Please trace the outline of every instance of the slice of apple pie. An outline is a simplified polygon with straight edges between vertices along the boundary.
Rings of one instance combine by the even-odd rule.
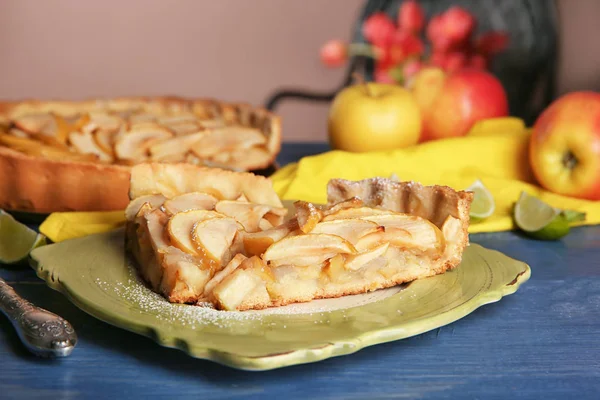
[[[441,186],[425,186],[410,182],[398,182],[386,179],[370,179],[356,182],[337,179],[328,182],[328,205],[321,206],[301,201],[294,203],[295,213],[289,216],[267,178],[251,174],[179,164],[141,164],[132,168],[130,194],[131,201],[126,211],[128,248],[135,258],[141,275],[151,287],[172,302],[209,304],[222,310],[247,310],[367,292],[442,273],[457,266],[468,241],[469,210],[472,194]]]

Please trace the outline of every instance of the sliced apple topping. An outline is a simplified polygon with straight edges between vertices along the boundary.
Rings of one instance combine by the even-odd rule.
[[[197,192],[191,192],[166,200],[163,205],[164,209],[170,214],[174,215],[181,212],[193,210],[213,210],[218,201],[217,198],[209,194]]]
[[[146,202],[144,202],[139,208],[137,212],[133,217],[132,221],[134,221],[139,224],[140,224],[142,219],[145,219],[145,215],[151,212],[155,209],[150,203]]]
[[[213,211],[201,210],[193,210],[175,214],[174,216],[170,218],[167,224],[167,229],[170,239],[174,246],[189,254],[198,255],[198,253],[192,239],[192,230],[195,224],[199,222],[214,218],[222,218],[226,216]]]
[[[114,156],[114,138],[115,134],[111,131],[102,129],[96,129],[93,133],[94,139],[99,148],[108,154]]]
[[[122,124],[123,124],[123,120],[118,116],[109,114],[105,112],[90,112],[89,115],[91,122],[97,126],[98,130],[101,130],[115,133],[114,132],[118,131]]]
[[[450,214],[446,219],[442,225],[442,229],[441,230],[444,237],[446,241],[451,241],[452,238],[456,238],[459,234],[462,228],[462,225],[459,219],[452,217]]]
[[[412,245],[414,241],[411,233],[404,229],[391,227],[389,228],[380,227],[377,231],[366,235],[359,239],[355,246],[358,252],[368,251],[384,243],[389,243],[394,246],[403,247],[411,247],[420,248]]]
[[[146,157],[146,153],[149,146],[153,144],[155,140],[163,140],[173,136],[170,132],[162,128],[158,129],[144,129],[138,128],[137,130],[118,136],[115,143],[115,153],[119,159],[142,160]]]
[[[265,214],[263,218],[269,222],[273,226],[278,226],[282,224],[288,212],[288,209],[284,207],[271,207],[269,211]]]
[[[354,255],[350,255],[346,256],[345,261],[345,268],[351,270],[355,271],[367,266],[373,261],[378,258],[383,256],[386,252],[389,247],[390,243],[384,243],[377,246],[370,250],[360,253]]]
[[[370,233],[377,232],[378,230],[378,224],[374,222],[360,219],[353,218],[351,219],[343,219],[320,222],[314,228],[311,233],[319,233],[336,235],[341,237],[353,244],[356,244],[360,238]]]
[[[221,119],[207,119],[199,121],[199,122],[202,128],[207,129],[216,129],[223,128],[225,127],[225,123],[226,122]]]
[[[238,226],[236,222],[233,218],[213,218],[198,222],[194,225],[192,233],[192,241],[197,253],[209,258],[217,263],[217,269],[220,269],[222,261],[226,253],[232,244],[237,231]]]
[[[162,116],[158,118],[158,122],[163,125],[175,125],[187,123],[194,123],[197,119],[196,115],[190,114],[181,114],[183,115],[169,116]]]
[[[219,153],[222,154],[228,154],[226,164],[231,168],[239,170],[247,170],[251,168],[255,168],[258,166],[267,167],[269,162],[272,159],[271,154],[265,147],[252,147],[250,148],[246,148],[238,149],[229,153]]]
[[[267,212],[271,210],[271,206],[233,201],[224,200],[217,203],[215,207],[215,211],[234,218],[242,224],[247,232],[255,232],[259,231],[259,225],[260,221]]]
[[[149,124],[145,126],[155,126],[159,125],[155,123],[156,119],[156,115],[149,113],[136,113],[129,115],[129,121],[133,126],[133,124],[141,126],[143,126],[143,124]]]
[[[159,141],[149,147],[150,155],[153,160],[159,161],[167,159],[173,160],[173,156],[177,156],[176,161],[183,161],[186,154],[195,143],[203,136],[202,132],[184,136],[180,136]]]
[[[224,279],[213,289],[212,294],[216,301],[219,308],[226,310],[234,310],[254,291],[261,286],[264,288],[265,284],[258,275],[251,270],[238,268],[230,275]]]
[[[47,114],[36,114],[24,115],[20,117],[13,120],[14,125],[18,128],[29,133],[40,133],[48,135],[54,135],[56,131],[56,122],[54,118],[51,114]]]
[[[110,162],[112,159],[112,155],[106,152],[99,147],[94,139],[93,135],[89,132],[85,131],[86,132],[73,132],[69,134],[69,140],[71,144],[79,153],[86,154],[94,154],[98,156],[100,160]]]
[[[52,160],[90,162],[97,161],[98,157],[93,154],[80,154],[54,147],[41,144],[40,142],[33,140],[0,133],[0,144],[28,155],[35,156],[40,156]]]
[[[259,221],[258,228],[259,226],[259,231],[262,231],[267,230],[273,228],[273,226],[267,219],[263,218]]]
[[[324,217],[332,214],[334,214],[341,210],[348,208],[356,208],[363,207],[364,203],[359,197],[354,197],[349,199],[335,204],[323,210]]]
[[[327,276],[330,280],[335,280],[345,272],[345,260],[343,254],[338,254],[333,257],[327,260],[323,268],[323,271]]]
[[[303,201],[296,201],[294,205],[296,209],[296,214],[299,226],[303,233],[307,233],[311,232],[321,219],[322,215],[321,211],[314,206],[314,204]],[[327,233],[326,231],[321,233]]]
[[[16,128],[11,128],[9,129],[8,130],[8,134],[9,134],[16,137],[23,138],[29,138],[29,135],[24,131],[20,129]],[[1,128],[0,131],[2,130]]]
[[[263,259],[273,266],[287,265],[302,266],[308,266],[322,263],[326,260],[338,254],[349,254],[357,252],[353,245],[344,239],[338,236],[326,234],[309,234],[287,237],[274,243],[267,249],[263,255]]]
[[[203,293],[205,286],[212,276],[212,271],[203,267],[195,258],[171,246],[166,249],[163,258],[162,267],[164,271],[161,283],[161,290],[168,296],[170,301],[182,303],[186,303],[194,301]],[[176,295],[171,294],[176,293]]]
[[[180,123],[176,124],[166,125],[174,134],[178,136],[192,134],[199,132],[205,129],[199,124],[195,122],[186,122],[184,123]]]
[[[328,221],[342,219],[352,219],[359,218],[366,219],[371,216],[381,214],[385,215],[390,214],[394,214],[394,212],[387,210],[373,208],[367,207],[349,207],[345,208],[342,208],[334,212],[329,212],[323,219],[323,221]]]
[[[259,256],[254,256],[249,258],[242,263],[241,268],[246,269],[251,269],[256,274],[261,277],[262,280],[268,284],[275,281],[275,276],[272,270]]]
[[[135,217],[143,204],[148,203],[153,209],[161,206],[166,200],[165,196],[158,194],[154,195],[144,195],[132,200],[127,206],[125,211],[125,215],[127,220],[132,221]]]
[[[385,228],[385,232],[378,233],[386,238],[383,240],[390,240],[394,246],[410,248],[414,248],[422,250],[434,250],[439,251],[443,250],[444,244],[444,237],[439,228],[429,221],[423,218],[407,214],[395,213],[382,214],[363,217]],[[394,232],[398,233],[398,237],[393,237]],[[407,236],[405,232],[410,233]]]
[[[157,209],[149,213],[145,214],[144,218],[146,219],[147,229],[149,235],[150,241],[154,250],[158,252],[163,250],[170,245],[169,239],[165,233],[165,225],[168,218],[161,210]]]
[[[217,284],[218,284],[225,278],[233,273],[242,263],[247,257],[240,253],[234,256],[224,268],[216,273],[209,282],[205,285],[204,290],[204,295],[205,297],[209,295]]]
[[[214,156],[225,151],[248,149],[258,145],[262,145],[266,144],[266,137],[256,129],[243,127],[236,127],[232,126],[230,127],[216,128],[208,132],[202,138],[192,149],[199,157],[205,158]]]
[[[286,223],[278,226],[271,229],[260,232],[244,234],[243,239],[245,253],[251,256],[257,255],[261,255],[274,243],[279,241],[293,232],[298,229],[297,221],[295,219],[289,221]]]

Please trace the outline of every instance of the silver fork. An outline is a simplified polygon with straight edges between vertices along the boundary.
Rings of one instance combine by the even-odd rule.
[[[0,310],[9,318],[19,337],[27,349],[38,356],[47,357],[64,357],[70,355],[77,343],[77,335],[69,322],[57,315],[34,305],[18,295],[10,285],[0,278]]]

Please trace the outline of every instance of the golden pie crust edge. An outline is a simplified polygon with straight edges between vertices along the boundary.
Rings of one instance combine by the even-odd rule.
[[[58,161],[27,155],[0,145],[0,208],[13,211],[40,213],[79,211],[113,211],[125,209],[129,202],[130,166],[72,161]],[[246,107],[269,118],[272,123],[270,135],[267,144],[267,148],[271,155],[271,159],[263,165],[256,166],[256,170],[264,169],[273,164],[281,149],[281,120],[279,116],[261,107],[254,107],[244,104],[237,104],[202,98],[187,98],[172,96],[160,97],[124,97],[89,99],[77,101],[24,99],[19,101],[0,101],[0,122],[12,113],[45,112],[49,105],[71,109],[81,105],[92,107],[100,102],[110,102],[115,105],[120,104],[124,107],[135,102],[150,102],[164,106],[188,103],[201,104],[205,103],[207,107],[216,104],[223,109],[228,111],[237,106]]]

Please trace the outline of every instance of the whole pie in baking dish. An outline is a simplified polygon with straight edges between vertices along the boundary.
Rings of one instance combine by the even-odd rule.
[[[174,164],[140,164],[132,168],[130,195],[131,201],[127,209],[127,246],[136,260],[141,275],[151,287],[174,303],[206,303],[223,310],[241,310],[256,309],[366,292],[442,273],[459,265],[468,239],[469,210],[472,194],[441,186],[425,186],[410,182],[398,182],[386,179],[370,179],[356,182],[334,179],[328,183],[328,205],[320,206],[300,201],[294,203],[295,211],[290,217],[273,190],[269,179],[251,174]]]
[[[244,104],[232,104],[210,100],[165,97],[161,98],[126,98],[72,102],[62,101],[25,101],[0,104],[0,207],[24,211],[45,212],[75,210],[103,210],[122,209],[126,206],[130,166],[143,162],[186,163],[242,171],[260,170],[272,165],[280,149],[281,139],[281,126],[279,117],[263,109]]]

